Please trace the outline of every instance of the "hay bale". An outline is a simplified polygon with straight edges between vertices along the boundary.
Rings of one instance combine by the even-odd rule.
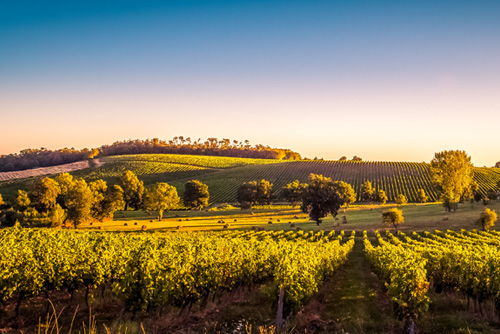
[[[295,227],[295,225],[296,224],[292,223],[291,222],[290,227],[294,228],[292,227]]]
[[[447,216],[443,216],[442,220],[444,221],[448,221],[449,219],[449,217]]]
[[[134,225],[138,225],[138,223],[136,222],[134,222]]]
[[[141,227],[142,231],[146,231],[147,230],[147,226],[146,225],[142,225],[142,229]]]
[[[230,224],[225,224],[223,227],[223,229],[228,229],[229,225]]]
[[[128,226],[128,223],[124,223],[124,226]]]
[[[273,224],[273,222],[272,221],[268,221],[268,224]]]
[[[234,222],[237,222],[237,219],[234,219]]]

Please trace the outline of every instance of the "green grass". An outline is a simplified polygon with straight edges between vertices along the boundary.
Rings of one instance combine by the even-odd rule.
[[[105,230],[124,230],[129,231],[140,230],[144,224],[150,230],[222,230],[225,224],[229,225],[228,229],[247,230],[254,226],[263,227],[267,230],[292,230],[298,227],[306,231],[333,230],[346,230],[369,231],[390,229],[394,227],[382,224],[381,212],[395,205],[359,205],[347,209],[343,208],[339,213],[337,220],[330,216],[325,219],[319,227],[297,208],[292,208],[288,206],[249,210],[199,211],[178,211],[166,212],[162,221],[157,221],[157,212],[135,211],[120,211],[116,213],[114,220],[102,223],[84,224],[82,228],[101,228]],[[399,228],[404,231],[427,231],[451,229],[455,230],[466,229],[470,230],[480,228],[476,223],[481,211],[485,208],[482,204],[475,204],[473,208],[468,204],[461,204],[456,212],[446,213],[440,203],[431,203],[427,204],[412,204],[397,206],[403,210],[405,221]],[[492,201],[488,207],[500,213],[500,201]],[[344,214],[347,219],[347,224],[342,223]],[[224,224],[218,222],[223,220]]]

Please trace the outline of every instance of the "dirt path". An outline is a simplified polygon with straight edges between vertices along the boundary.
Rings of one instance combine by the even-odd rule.
[[[71,172],[88,168],[90,167],[89,161],[85,160],[72,163],[55,166],[38,168],[31,169],[19,171],[5,172],[0,172],[0,181],[6,181],[10,180],[26,178],[35,176],[39,176]],[[97,159],[93,159],[93,166],[96,168],[104,164]]]
[[[336,272],[332,278],[325,282],[315,299],[310,302],[295,318],[295,332],[300,333],[393,333],[398,333],[400,324],[393,316],[390,302],[384,290],[383,285],[376,275],[371,272],[370,265],[363,251],[362,238],[356,238],[355,246],[345,265]]]

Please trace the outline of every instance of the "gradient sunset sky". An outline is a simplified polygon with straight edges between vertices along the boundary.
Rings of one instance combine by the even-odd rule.
[[[430,162],[435,152],[447,149],[462,149],[471,155],[475,166],[492,166],[500,157],[500,1],[291,1],[73,1],[2,1],[0,9],[0,154],[13,153],[25,148],[97,147],[117,140],[154,138],[169,139],[180,135],[194,139],[212,137],[248,140],[252,143],[292,149],[310,158],[316,156],[328,159],[357,155],[366,160]]]

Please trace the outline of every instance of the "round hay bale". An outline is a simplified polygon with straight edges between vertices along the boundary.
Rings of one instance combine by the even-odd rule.
[[[146,231],[147,230],[147,226],[146,225],[142,225],[142,229],[141,227],[142,231]]]

